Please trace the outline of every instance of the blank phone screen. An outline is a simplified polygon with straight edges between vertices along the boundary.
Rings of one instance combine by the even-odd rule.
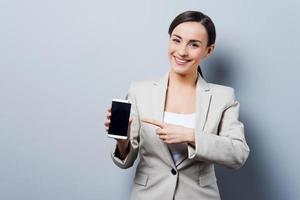
[[[129,119],[130,115],[131,104],[122,102],[112,101],[111,113],[111,117],[110,119],[111,121],[109,127],[108,133],[112,135],[114,135],[127,136],[128,126]]]

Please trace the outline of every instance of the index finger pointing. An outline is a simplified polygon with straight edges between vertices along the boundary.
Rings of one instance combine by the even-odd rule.
[[[143,122],[151,124],[159,127],[162,128],[166,127],[166,124],[157,120],[147,118],[143,118],[142,120]]]

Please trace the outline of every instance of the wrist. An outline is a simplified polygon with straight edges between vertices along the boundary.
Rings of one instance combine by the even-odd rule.
[[[129,139],[127,140],[117,140],[117,146],[116,153],[117,157],[119,157],[122,161],[125,158],[129,151]]]
[[[188,135],[188,139],[187,137],[188,141],[187,142],[191,144],[194,144],[195,142],[195,136],[194,129],[189,129]]]
[[[118,139],[117,142],[118,147],[121,147],[121,149],[124,149],[124,146],[126,148],[127,147],[129,143],[129,139],[125,139],[123,140]]]

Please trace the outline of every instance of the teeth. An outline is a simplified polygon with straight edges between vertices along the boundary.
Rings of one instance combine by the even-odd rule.
[[[175,56],[175,60],[181,64],[187,63],[188,61],[187,60],[183,60],[176,57]]]

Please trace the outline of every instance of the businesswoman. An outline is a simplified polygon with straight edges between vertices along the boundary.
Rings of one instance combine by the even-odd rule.
[[[115,164],[121,168],[130,168],[139,154],[139,161],[136,171],[131,195],[131,199],[138,200],[152,200],[161,198],[165,200],[180,199],[196,199],[215,200],[220,199],[214,168],[214,164],[219,164],[230,168],[237,169],[244,165],[249,153],[249,148],[245,140],[243,124],[239,120],[239,103],[235,97],[233,88],[209,83],[203,79],[200,67],[201,61],[211,55],[215,47],[215,28],[211,19],[203,13],[196,11],[187,11],[178,15],[170,24],[169,31],[168,57],[170,64],[170,69],[162,78],[132,82],[127,97],[132,104],[131,115],[129,122],[128,140],[118,140],[111,155]],[[106,115],[105,126],[107,131],[109,126],[111,113],[109,108]]]

